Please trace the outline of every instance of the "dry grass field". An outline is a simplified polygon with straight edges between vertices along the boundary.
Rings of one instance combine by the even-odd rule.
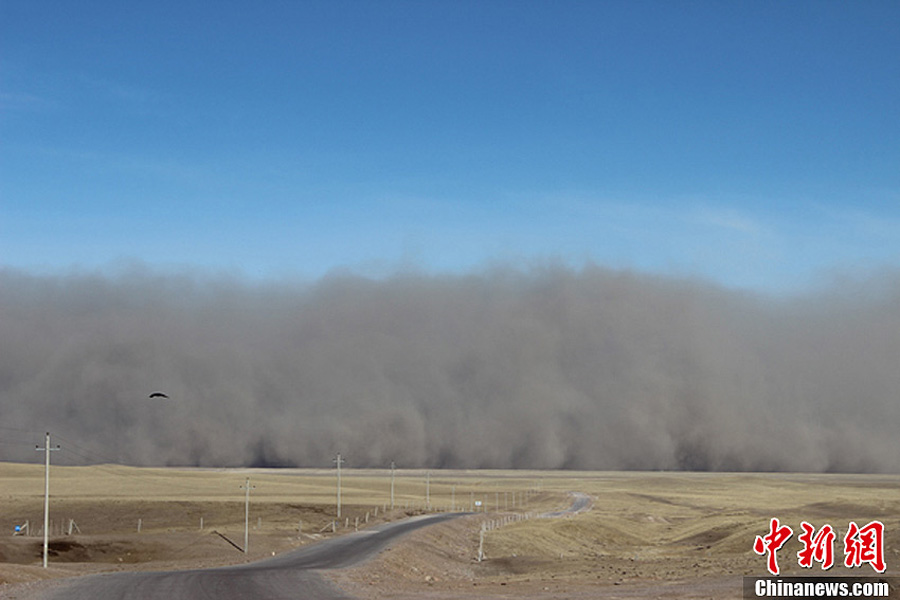
[[[797,566],[801,520],[819,527],[830,523],[838,532],[836,563],[843,560],[842,540],[850,520],[862,525],[876,519],[884,522],[887,574],[897,574],[900,563],[900,476],[771,474],[527,472],[519,471],[396,471],[395,510],[390,510],[390,471],[344,469],[342,520],[334,533],[336,480],[334,470],[251,470],[143,469],[115,466],[51,468],[51,568],[40,568],[43,495],[43,465],[0,464],[0,596],[25,598],[29,582],[106,570],[190,568],[254,560],[353,529],[398,518],[428,510],[476,510],[475,514],[414,533],[367,563],[329,575],[348,592],[361,598],[589,598],[597,596],[631,598],[741,598],[741,576],[765,574],[765,559],[751,551],[755,535],[764,535],[773,516],[796,532],[778,554],[783,574],[824,574],[818,564],[810,571]],[[540,518],[543,514],[569,506],[571,490],[591,495],[591,509],[576,515]],[[245,477],[251,477],[250,551],[246,556],[231,544],[243,546]],[[477,561],[481,523],[509,522],[484,534],[484,561]],[[869,564],[850,571],[839,564],[826,574],[875,575]],[[32,537],[12,535],[15,527],[29,521]],[[70,520],[78,526],[67,536]]]

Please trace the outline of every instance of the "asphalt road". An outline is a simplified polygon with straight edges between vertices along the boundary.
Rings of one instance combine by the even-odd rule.
[[[592,505],[592,500],[590,496],[581,492],[569,492],[569,495],[572,499],[572,503],[569,508],[560,511],[545,513],[542,516],[546,518],[561,517],[583,512],[589,509]]]
[[[271,600],[280,599],[303,600],[333,600],[350,598],[319,576],[315,570],[347,567],[371,556],[399,537],[413,530],[458,517],[462,512],[419,517],[385,525],[333,539],[290,552],[277,557],[243,565],[201,570],[104,574],[80,578],[69,585],[58,589],[49,597],[53,600],[112,600],[116,599],[213,600]]]

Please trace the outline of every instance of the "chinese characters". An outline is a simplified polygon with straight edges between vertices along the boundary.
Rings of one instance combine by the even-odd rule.
[[[860,567],[866,562],[878,573],[883,573],[886,569],[884,554],[884,525],[879,521],[873,521],[861,527],[851,520],[844,541],[844,565],[849,568]],[[810,523],[803,521],[801,525],[802,533],[797,537],[803,546],[797,554],[799,566],[806,568],[812,568],[814,562],[821,563],[822,569],[828,571],[834,564],[834,543],[838,534],[831,525],[826,524],[817,531]],[[780,524],[778,518],[771,518],[769,533],[763,536],[756,536],[753,547],[754,553],[767,556],[767,570],[774,575],[778,575],[780,571],[776,554],[793,535],[793,531],[790,526]]]

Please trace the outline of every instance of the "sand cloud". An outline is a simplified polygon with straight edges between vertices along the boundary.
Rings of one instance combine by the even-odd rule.
[[[894,272],[788,299],[759,297],[692,280],[672,279],[589,266],[579,269],[550,265],[534,268],[494,267],[464,275],[399,274],[376,280],[336,273],[309,285],[285,283],[253,284],[225,277],[163,273],[137,268],[113,274],[35,275],[10,269],[0,270],[0,408],[4,428],[57,432],[95,455],[140,465],[329,465],[332,453],[342,451],[351,466],[383,466],[394,460],[400,466],[833,471],[896,472],[900,440],[894,429],[900,418],[900,277]],[[1,460],[34,460],[33,446],[0,445]],[[172,400],[149,400],[149,392],[164,390]]]

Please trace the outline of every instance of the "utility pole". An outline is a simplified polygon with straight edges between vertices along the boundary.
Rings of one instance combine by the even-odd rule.
[[[395,463],[393,460],[391,463],[391,485],[390,492],[391,506],[391,510],[394,510],[395,506]]]
[[[250,478],[248,477],[244,486],[241,486],[241,489],[245,489],[245,525],[244,546],[243,550],[245,554],[248,552],[249,540],[249,508],[250,490],[256,487],[250,485]]]
[[[48,563],[48,550],[49,516],[49,480],[50,452],[61,449],[58,444],[56,447],[51,447],[50,438],[50,434],[48,431],[46,434],[44,449],[36,445],[36,451],[45,451],[45,485],[44,508],[43,545],[43,568],[47,569]]]
[[[430,471],[426,471],[426,510],[430,510],[431,505],[430,504]]]
[[[345,462],[340,453],[338,453],[336,459],[333,459],[337,466],[337,517],[340,518],[341,516],[341,466],[343,462]]]

